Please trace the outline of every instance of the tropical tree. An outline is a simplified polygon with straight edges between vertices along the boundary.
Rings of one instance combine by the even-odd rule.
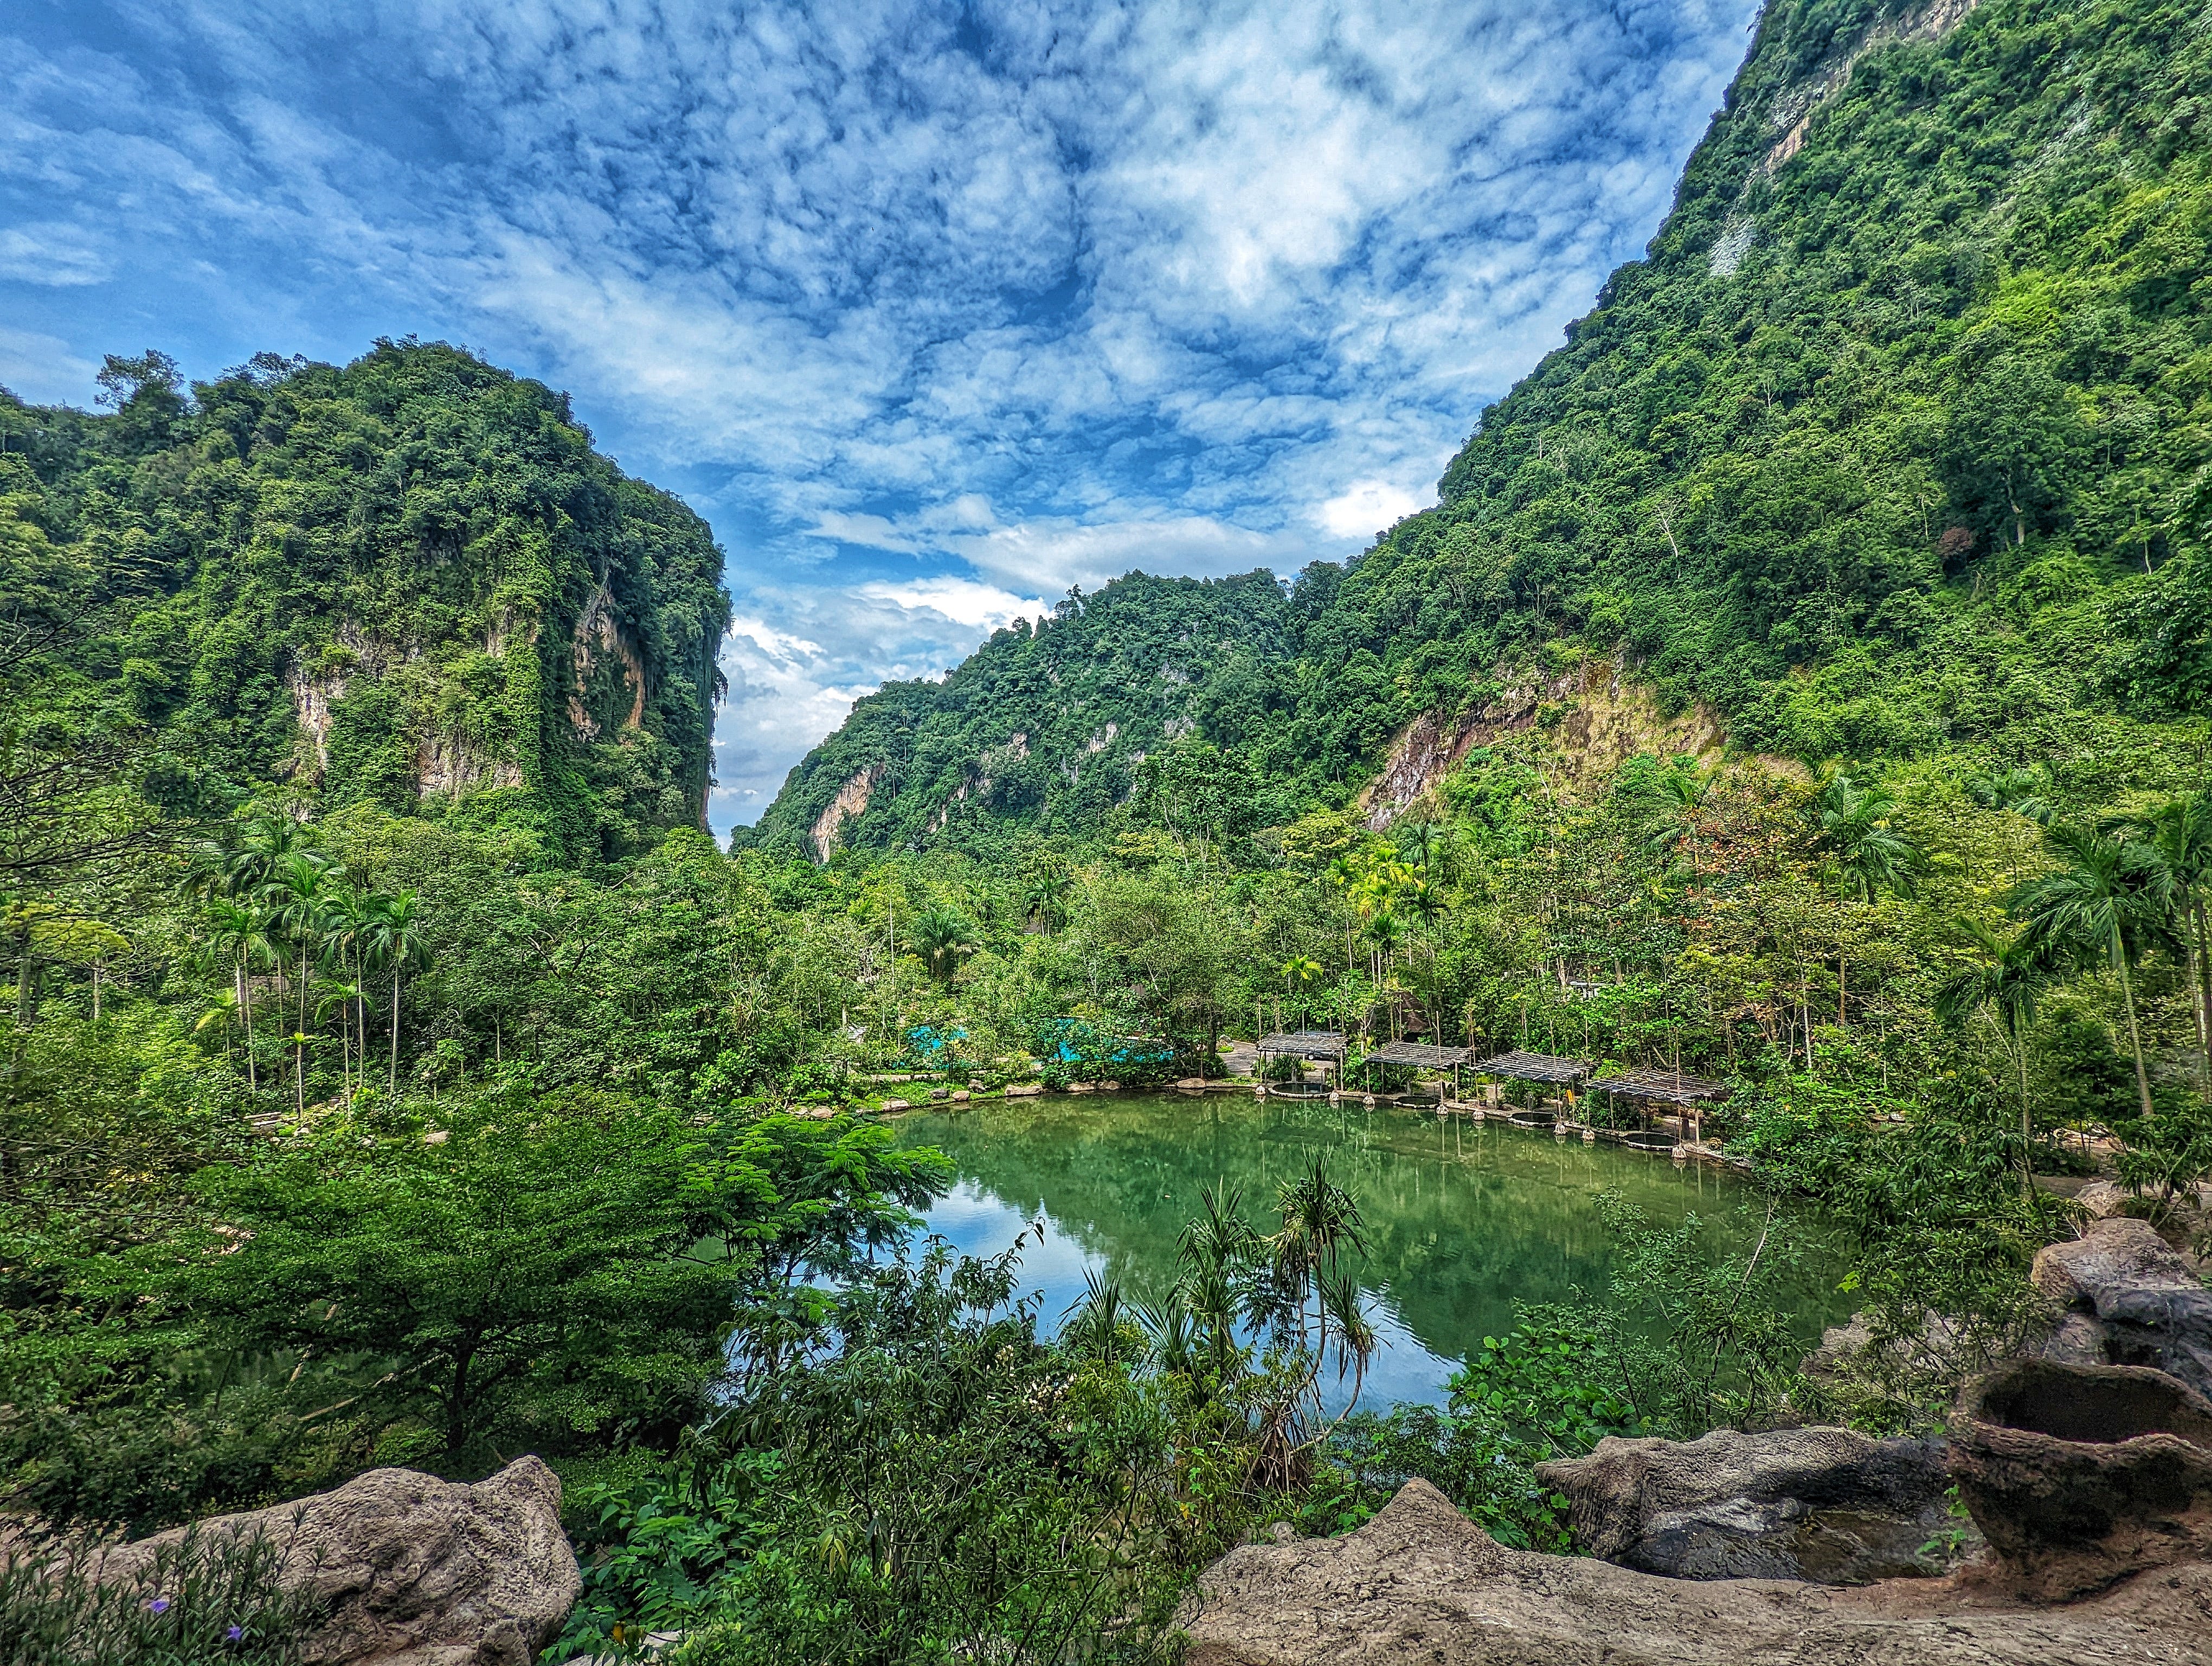
[[[1894,799],[1879,786],[1862,788],[1847,775],[1838,774],[1825,785],[1811,806],[1820,838],[1838,865],[1839,895],[1851,895],[1869,904],[1877,892],[1885,891],[1901,897],[1911,896],[1920,858],[1918,851],[1888,825],[1896,807]],[[1847,950],[1838,933],[1838,1026],[1847,1024]]]
[[[1073,887],[1072,878],[1064,873],[1042,873],[1031,879],[1024,891],[1022,902],[1024,917],[1046,935],[1054,935],[1065,927],[1069,917],[1068,901]]]
[[[209,931],[204,951],[210,960],[230,969],[234,981],[235,1008],[243,1017],[250,1091],[258,1092],[258,1076],[255,1059],[251,977],[255,971],[274,963],[279,952],[264,913],[254,903],[220,896],[209,905]]]
[[[411,890],[377,899],[374,921],[370,933],[371,956],[377,966],[391,973],[392,984],[388,1092],[396,1096],[397,1067],[400,1042],[400,1008],[402,985],[407,971],[421,964],[426,959],[426,950],[417,927],[416,893]]]
[[[1291,1005],[1294,1014],[1303,1013],[1303,1008],[1295,1000],[1296,993],[1309,991],[1322,981],[1325,971],[1318,962],[1301,953],[1286,960],[1281,969],[1285,982],[1286,1002]]]
[[[2051,982],[2051,966],[2026,940],[2025,931],[2004,940],[1978,921],[1968,921],[1965,927],[1978,956],[1972,963],[1947,977],[1938,987],[1933,1001],[1936,1015],[1944,1023],[1959,1024],[1973,1012],[1987,1012],[2018,1074],[2024,1187],[2032,1189],[2032,1123],[2028,1096],[2027,1062],[2028,1037],[2035,1020],[2039,1000]]]
[[[933,904],[916,917],[909,932],[915,952],[922,958],[933,980],[947,984],[962,963],[976,947],[974,927],[963,915],[945,904]]]
[[[310,958],[319,952],[324,937],[328,901],[323,885],[327,864],[314,853],[297,849],[283,857],[261,890],[269,907],[270,921],[297,966],[297,1019],[292,1038],[295,1054],[295,1090],[304,1110],[304,1061]]]
[[[2163,866],[2181,930],[2187,941],[2200,1060],[2200,1085],[2204,1097],[2212,1100],[2212,792],[2182,793],[2148,809],[2107,824],[2107,831],[2135,841],[2152,851]]]
[[[2063,866],[2021,889],[2013,899],[2013,911],[2027,926],[2017,942],[2027,952],[2086,965],[2103,962],[2118,974],[2143,1118],[2149,1122],[2154,1109],[2134,991],[2133,970],[2148,953],[2172,941],[2173,890],[2172,875],[2155,851],[2139,842],[2093,829],[2060,823],[2046,830],[2045,843]]]
[[[1966,783],[1967,794],[1982,807],[2012,812],[2041,825],[2047,825],[2052,818],[2052,806],[2046,795],[2047,783],[2041,770],[2026,768],[2010,768],[1970,779]]]

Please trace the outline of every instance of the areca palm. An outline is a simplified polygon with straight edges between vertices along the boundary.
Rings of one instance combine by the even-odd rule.
[[[1856,894],[1862,903],[1871,903],[1877,892],[1885,891],[1901,897],[1912,895],[1920,860],[1919,851],[1889,826],[1896,807],[1894,798],[1879,786],[1863,788],[1840,773],[1831,779],[1814,801],[1813,811],[1821,839],[1834,855],[1838,867],[1839,892]],[[1838,1026],[1847,1024],[1847,951],[1838,940]]]
[[[2173,887],[2172,877],[2155,851],[2142,843],[2096,830],[2057,824],[2046,830],[2045,843],[2063,865],[2057,871],[2029,884],[2014,896],[2012,910],[2026,925],[2019,941],[2031,953],[2085,965],[2102,961],[2116,972],[2120,986],[2142,1115],[2147,1121],[2153,1114],[2148,1071],[2134,995],[2132,971],[2148,952],[2172,942]]]
[[[2016,1067],[2020,1091],[2024,1186],[2032,1186],[2032,1131],[2026,1060],[2028,1034],[2033,1025],[2040,997],[2051,982],[2051,967],[2019,932],[2011,940],[2002,939],[1978,922],[1968,921],[1966,930],[1978,952],[1978,959],[1945,979],[1935,994],[1934,1012],[1945,1023],[1960,1023],[1972,1013],[1986,1011],[1996,1026]]]
[[[382,898],[350,884],[337,891],[331,897],[325,921],[325,952],[336,964],[346,984],[341,1010],[346,1024],[349,1052],[356,1041],[365,1084],[367,1050],[365,1002],[368,957],[380,914]]]
[[[910,939],[933,980],[948,983],[961,963],[975,947],[974,927],[959,911],[941,904],[933,904],[916,917],[910,931]]]
[[[1044,873],[1032,879],[1024,892],[1022,905],[1025,920],[1034,921],[1045,935],[1054,935],[1066,926],[1068,917],[1067,899],[1073,884],[1068,875],[1059,873]]]
[[[1969,781],[1966,789],[1975,802],[1984,807],[2014,812],[2040,825],[2048,825],[2053,811],[2045,793],[2046,783],[2040,770],[2014,767]]]
[[[412,890],[402,890],[394,895],[375,899],[374,919],[368,933],[369,953],[378,966],[391,972],[392,982],[388,1091],[396,1097],[397,1066],[399,1048],[401,992],[405,973],[425,959],[425,947],[416,928],[416,895]]]
[[[295,1086],[301,1108],[304,1111],[304,1051],[310,957],[320,951],[328,904],[324,885],[326,865],[311,852],[294,851],[283,858],[261,889],[270,905],[272,923],[289,948],[299,969],[297,986],[298,1017],[293,1037],[295,1053]]]
[[[1292,999],[1296,991],[1309,990],[1321,981],[1324,974],[1320,964],[1307,955],[1297,955],[1285,961],[1282,968],[1285,982],[1286,999]],[[1294,1012],[1301,1010],[1294,1005]]]
[[[2166,871],[2180,927],[2186,937],[2191,965],[2203,1092],[2212,1099],[2212,792],[2183,793],[2142,812],[2109,823],[2106,830],[2132,839],[2153,851]]]
[[[258,1091],[258,1070],[254,1056],[253,1019],[250,979],[253,971],[276,960],[278,951],[264,912],[253,903],[220,897],[210,904],[208,952],[213,959],[229,967],[233,974],[235,1001],[244,1018],[250,1091]]]

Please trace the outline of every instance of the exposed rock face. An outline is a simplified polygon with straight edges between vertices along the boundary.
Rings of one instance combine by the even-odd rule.
[[[2060,1307],[2066,1316],[2045,1353],[2063,1361],[2150,1366],[2171,1373],[2201,1395],[2212,1395],[2212,1295],[2179,1252],[2170,1248],[2147,1221],[2116,1215],[2094,1223],[2081,1240],[2046,1246],[2036,1255],[2030,1277],[2034,1286]]]
[[[1425,1481],[1412,1481],[1374,1520],[1349,1537],[1240,1547],[1211,1569],[1180,1616],[1192,1639],[1188,1666],[2106,1666],[2212,1663],[2212,1567],[2178,1568],[2067,1609],[2041,1610],[1999,1604],[1960,1579],[1901,1581],[1848,1589],[1778,1581],[1677,1582],[1592,1560],[1512,1551],[1498,1546]]]
[[[310,1666],[528,1666],[559,1630],[581,1590],[578,1564],[560,1525],[561,1483],[540,1460],[526,1456],[481,1483],[467,1487],[400,1468],[373,1470],[331,1493],[258,1511],[214,1518],[197,1525],[197,1533],[259,1535],[287,1554],[284,1583],[310,1588],[327,1616],[304,1651]],[[108,1555],[105,1573],[126,1578],[183,1538],[182,1529],[119,1547]]]
[[[2135,1367],[2069,1365],[2048,1360],[2015,1361],[1968,1388],[1954,1422],[1952,1463],[1962,1499],[2023,1594],[2043,1600],[2066,1601],[2143,1570],[2212,1558],[2212,1404],[2163,1372]]]
[[[1804,1578],[1839,1584],[1941,1572],[1918,1552],[1945,1524],[1945,1495],[1949,1484],[1941,1442],[1876,1438],[1839,1427],[1814,1427],[1753,1433],[1721,1430],[1689,1443],[1607,1437],[1590,1456],[1538,1466],[1543,1481],[1567,1496],[1576,1537],[1593,1555],[1647,1572],[1690,1579]]]
[[[856,818],[866,811],[873,789],[884,772],[880,765],[870,765],[848,780],[810,829],[810,836],[820,860],[826,862],[835,847],[839,830],[846,818]]]

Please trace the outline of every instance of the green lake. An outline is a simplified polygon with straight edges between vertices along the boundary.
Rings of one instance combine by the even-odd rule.
[[[1173,1274],[1177,1233],[1198,1208],[1200,1188],[1224,1181],[1243,1189],[1247,1214],[1265,1225],[1279,1186],[1322,1151],[1333,1177],[1355,1195],[1366,1219],[1370,1250],[1364,1280],[1385,1347],[1369,1376],[1364,1404],[1442,1399],[1446,1378],[1471,1349],[1514,1324],[1516,1303],[1553,1301],[1606,1287],[1609,1248],[1593,1202],[1599,1192],[1617,1191],[1669,1227],[1694,1213],[1715,1254],[1755,1238],[1765,1198],[1731,1173],[1543,1133],[1406,1110],[1258,1099],[1249,1094],[1061,1096],[981,1103],[956,1114],[913,1112],[897,1122],[902,1144],[938,1146],[951,1158],[959,1178],[951,1192],[927,1213],[928,1229],[967,1254],[996,1253],[1042,1217],[1045,1239],[1025,1247],[1022,1273],[1048,1330],[1082,1292],[1086,1269],[1110,1270],[1133,1294],[1157,1292]],[[1807,1345],[1850,1310],[1836,1286],[1844,1266],[1818,1222],[1800,1222],[1807,1250],[1792,1277]]]

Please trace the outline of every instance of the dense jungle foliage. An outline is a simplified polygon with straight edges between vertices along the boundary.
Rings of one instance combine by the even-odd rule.
[[[1478,714],[1555,642],[1629,656],[1670,702],[1710,702],[1737,745],[1810,761],[1966,752],[1981,767],[2047,763],[2092,795],[2117,789],[2137,755],[2172,768],[2165,727],[2212,701],[2212,169],[2198,90],[2212,75],[2212,45],[2192,4],[1996,0],[1938,38],[1877,0],[1775,5],[1644,260],[1620,269],[1560,349],[1492,408],[1442,480],[1442,506],[1402,522],[1352,563],[1309,567],[1281,605],[1257,575],[1205,593],[1129,580],[999,637],[942,684],[900,684],[860,702],[847,727],[800,765],[759,829],[763,842],[795,849],[848,781],[875,772],[868,807],[843,833],[860,849],[955,842],[990,850],[1003,820],[1057,828],[1101,780],[1133,783],[1159,743],[1188,726],[1302,804],[1338,800],[1370,777],[1393,735],[1422,713]]]
[[[994,641],[944,683],[887,690],[803,767],[758,834],[723,852],[696,825],[723,599],[703,528],[593,455],[556,397],[443,348],[386,344],[345,370],[271,360],[186,391],[157,354],[111,363],[107,415],[0,406],[0,945],[12,982],[0,1117],[0,1515],[41,1528],[152,1526],[313,1492],[380,1462],[473,1477],[532,1450],[561,1470],[587,1591],[553,1659],[682,1626],[699,1662],[1172,1658],[1174,1602],[1211,1557],[1273,1522],[1341,1531],[1421,1474],[1509,1542],[1568,1547],[1534,1464],[1613,1432],[1678,1434],[1813,1414],[1887,1430],[1936,1425],[1960,1379],[2045,1320],[2022,1274],[2070,1219],[2059,1182],[2103,1168],[2178,1239],[2204,1229],[2197,1183],[2212,1172],[2212,781],[2207,779],[2205,151],[2193,128],[2209,36],[2180,10],[1992,0],[1941,38],[1882,40],[1872,8],[1778,3],[1658,240],[1537,373],[1488,414],[1429,512],[1348,566],[1206,584],[1131,577]],[[1359,1209],[1319,1160],[1266,1197],[1211,1192],[1159,1288],[1098,1284],[1066,1316],[1022,1301],[1012,1260],[959,1261],[911,1231],[951,1172],[881,1120],[885,1095],[1219,1073],[1222,1040],[1299,1023],[1340,1026],[1360,1052],[1401,1035],[1717,1076],[1735,1095],[1703,1131],[1749,1161],[1768,1216],[1733,1255],[1608,1201],[1611,1282],[1478,1338],[1441,1405],[1340,1409],[1378,1346]],[[1844,1236],[1872,1346],[1814,1373],[1777,1274],[1796,1219],[1816,1208]],[[1403,727],[1427,714],[1458,744],[1411,801],[1357,800]],[[252,1567],[167,1628],[254,1624],[276,1658],[289,1620]],[[114,1658],[149,1658],[175,1640],[141,1608],[115,1614]],[[26,1633],[69,1625],[19,1582],[0,1591]],[[823,812],[858,776],[869,804],[817,847]],[[1734,741],[1678,752],[1698,702]]]
[[[13,733],[17,747],[132,751],[132,781],[154,804],[182,815],[228,809],[272,779],[324,807],[360,801],[526,827],[554,860],[580,860],[644,848],[665,827],[702,824],[719,641],[729,617],[718,551],[704,524],[673,498],[621,475],[570,416],[566,398],[446,346],[386,343],[345,368],[269,356],[191,388],[161,353],[108,360],[100,380],[111,416],[28,406],[0,392],[0,533],[11,623],[31,641],[66,641],[40,687],[40,723]]]

